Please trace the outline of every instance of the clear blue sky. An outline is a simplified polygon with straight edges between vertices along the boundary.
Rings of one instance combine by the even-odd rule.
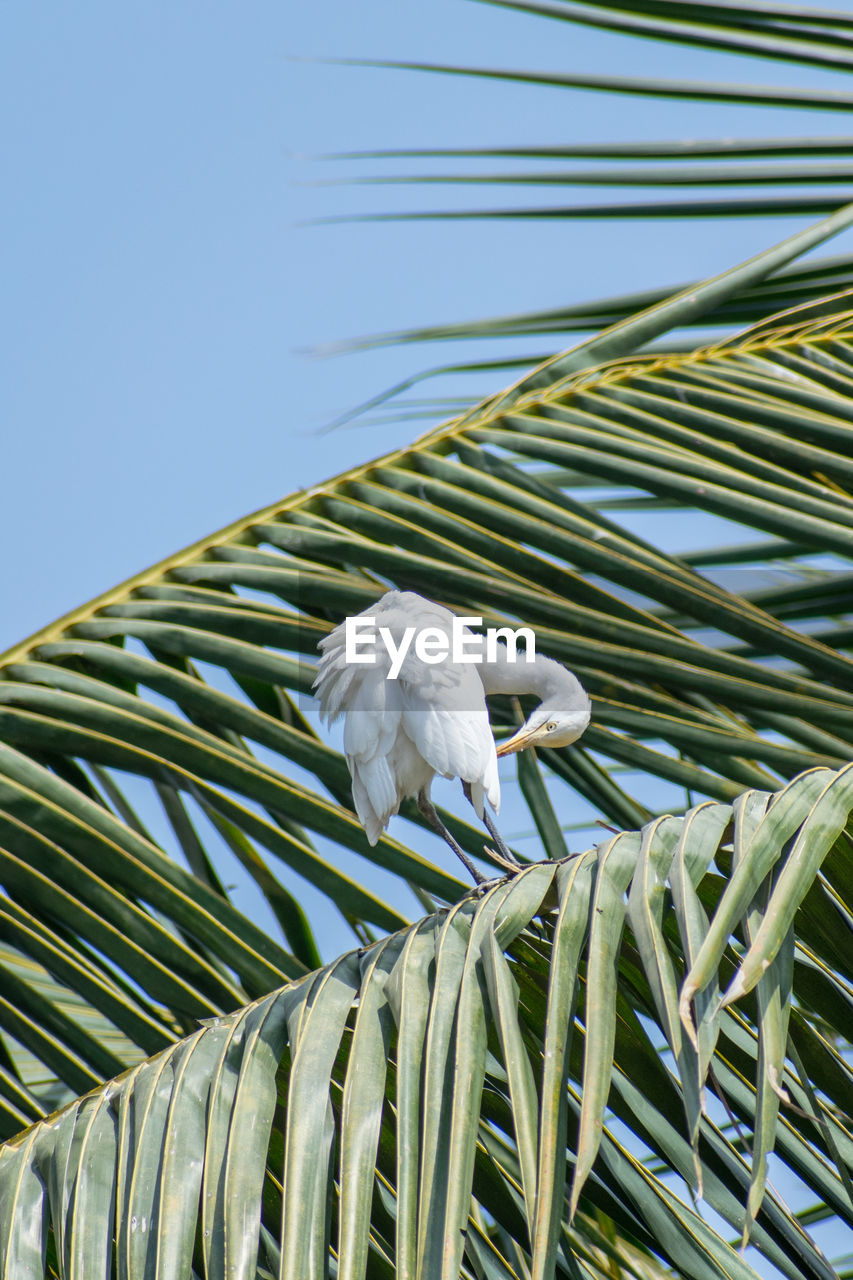
[[[611,224],[301,225],[306,219],[361,210],[489,203],[490,192],[315,185],[346,171],[310,158],[322,152],[381,146],[550,142],[589,137],[665,137],[720,132],[844,132],[846,119],[821,114],[662,105],[632,99],[319,64],[308,59],[356,55],[737,80],[749,74],[736,60],[644,44],[629,41],[457,0],[438,0],[427,7],[372,0],[362,5],[110,4],[94,0],[74,6],[3,5],[0,26],[3,199],[0,208],[3,289],[0,310],[3,500],[0,506],[0,649],[150,563],[242,514],[394,446],[415,433],[410,424],[316,434],[325,422],[396,379],[453,353],[412,348],[321,360],[300,353],[308,347],[377,330],[547,306],[712,272],[766,246],[768,230],[758,222],[626,227]],[[766,63],[759,71],[766,82],[807,83],[828,77]],[[779,219],[772,228],[776,240],[803,223]],[[496,197],[530,203],[529,189]]]

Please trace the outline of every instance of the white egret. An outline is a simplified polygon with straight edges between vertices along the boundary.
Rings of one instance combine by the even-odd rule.
[[[579,739],[590,721],[590,699],[575,675],[559,663],[539,654],[530,662],[498,643],[490,660],[453,661],[452,649],[453,628],[465,637],[468,654],[476,652],[476,634],[461,626],[451,611],[412,592],[390,591],[356,617],[375,620],[375,643],[362,634],[360,650],[347,653],[347,624],[342,623],[320,641],[321,659],[314,685],[323,718],[329,725],[345,715],[344,748],[351,777],[355,810],[373,846],[406,796],[416,796],[421,813],[460,858],[478,884],[485,880],[442,822],[430,799],[430,786],[435,775],[461,778],[464,792],[498,847],[497,861],[514,871],[519,863],[499,835],[486,804],[497,814],[500,803],[497,757],[535,745],[561,747]],[[516,734],[497,747],[490,728],[486,695],[537,693],[541,701]],[[428,631],[419,656],[411,640]],[[447,658],[427,660],[441,648],[442,636]]]

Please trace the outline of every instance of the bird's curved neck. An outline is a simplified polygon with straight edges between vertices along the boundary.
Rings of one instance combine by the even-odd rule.
[[[527,662],[524,656],[520,653],[517,661],[510,662],[505,646],[498,646],[496,659],[492,661],[485,660],[478,665],[484,688],[486,694],[537,694],[541,700],[557,696],[570,698],[580,689],[580,683],[575,676],[560,663],[541,654],[536,654],[533,662]]]

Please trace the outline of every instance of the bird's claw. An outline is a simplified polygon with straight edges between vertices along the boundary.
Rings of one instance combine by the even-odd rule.
[[[470,892],[475,896],[478,897],[504,882],[505,876],[498,876],[479,881]]]

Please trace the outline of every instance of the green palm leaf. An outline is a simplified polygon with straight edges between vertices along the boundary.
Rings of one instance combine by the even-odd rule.
[[[403,925],[411,909],[362,883],[363,858],[407,881],[420,903],[458,898],[460,882],[390,834],[371,848],[351,810],[347,772],[340,756],[317,737],[308,708],[317,641],[342,615],[370,604],[390,581],[481,614],[487,622],[535,624],[540,646],[575,667],[594,696],[594,723],[580,745],[520,765],[521,794],[552,855],[562,855],[566,807],[554,788],[568,781],[592,816],[628,826],[695,794],[730,802],[746,785],[771,789],[805,768],[842,766],[853,746],[853,665],[845,654],[837,571],[804,568],[815,549],[847,560],[853,540],[849,454],[851,325],[846,312],[814,320],[782,317],[728,343],[679,357],[630,357],[596,366],[597,357],[677,320],[685,305],[678,298],[626,322],[406,450],[248,518],[132,580],[6,654],[0,686],[0,864],[7,889],[31,925],[9,920],[5,936],[22,954],[50,969],[144,1051],[315,966],[319,955],[299,885],[328,900],[361,944]],[[768,535],[751,555],[760,564],[784,545],[785,584],[753,599],[613,523],[602,500],[643,492],[651,499],[703,511]],[[54,1018],[51,1047],[36,1035],[28,1046],[52,1079],[77,1092],[82,1085],[72,1029]],[[278,942],[236,910],[228,894],[232,858],[253,877],[282,936]],[[693,293],[687,306],[736,286],[839,224],[837,220]],[[446,819],[467,852],[480,856],[483,839],[470,822],[450,813]],[[135,812],[145,784],[161,808],[156,833]],[[0,1082],[13,1132],[20,1117],[13,1085]],[[508,728],[516,714],[509,702],[495,702],[497,728]],[[412,804],[403,811],[417,847],[420,815]],[[676,788],[651,801],[650,778]],[[15,1036],[19,1015],[10,1010],[3,1025]],[[59,928],[63,953],[61,971],[56,944],[45,943]]]
[[[569,221],[574,248],[583,248],[583,222],[826,215],[850,199],[850,163],[826,164],[826,157],[850,157],[849,136],[771,137],[734,136],[729,114],[724,137],[658,140],[609,138],[593,141],[572,136],[585,104],[574,95],[594,93],[672,103],[735,104],[741,108],[733,131],[748,127],[750,109],[773,107],[848,114],[853,102],[844,82],[827,74],[800,85],[768,84],[767,61],[845,74],[851,67],[850,15],[846,11],[745,4],[674,4],[645,0],[622,4],[541,3],[537,0],[487,0],[547,25],[542,37],[552,39],[554,21],[652,41],[661,47],[686,46],[718,56],[721,80],[705,81],[608,74],[622,47],[600,40],[600,66],[553,70],[441,64],[418,61],[343,60],[356,65],[504,83],[524,90],[547,87],[573,95],[565,103],[572,126],[563,142],[548,146],[509,141],[504,145],[449,145],[364,151],[326,156],[326,160],[359,162],[375,159],[404,162],[402,170],[370,175],[350,166],[349,182],[477,189],[520,187],[533,192],[538,202],[519,205],[512,197],[501,203],[350,213],[342,220]],[[530,366],[531,351],[509,352],[500,344],[491,355],[488,348],[506,337],[597,330],[632,301],[606,298],[535,310],[522,315],[423,326],[338,344],[332,350],[388,343],[479,338],[482,346],[477,358],[454,360],[406,379],[340,421],[404,392],[422,379]],[[762,307],[761,317],[786,305],[801,305],[814,298],[807,271],[784,282],[790,297]],[[443,172],[420,172],[406,161],[439,157],[455,163]],[[553,169],[551,161],[582,158],[594,162],[582,169]],[[602,202],[598,193],[603,185],[622,191],[613,201]],[[711,322],[729,325],[729,307],[721,307]],[[566,200],[555,204],[550,198],[555,188],[566,188]],[[503,159],[524,162],[524,167],[494,168]],[[615,158],[632,162],[617,168],[600,163]],[[664,289],[648,289],[648,296],[665,296]],[[689,199],[680,194],[684,187],[697,189]],[[776,165],[781,157],[798,163]],[[458,395],[459,377],[451,384]],[[753,318],[742,314],[733,323]]]
[[[749,1215],[731,1192],[748,1175],[748,1165],[705,1106],[693,1115],[693,1144],[706,1163],[704,1194],[731,1230],[751,1230],[765,1255],[789,1277],[833,1275],[794,1217],[763,1185],[764,1154],[773,1148],[775,1118],[762,1119],[767,1080],[777,1081],[786,1103],[803,1092],[783,1031],[774,1062],[763,1047],[772,1021],[763,1007],[744,1004],[748,982],[787,947],[800,1016],[792,1041],[809,1042],[815,1014],[797,970],[829,957],[802,904],[821,865],[833,892],[845,891],[832,870],[850,859],[843,832],[853,805],[852,767],[801,775],[779,794],[746,793],[735,806],[706,807],[614,837],[574,859],[531,867],[519,876],[220,1018],[28,1131],[0,1154],[0,1258],[41,1271],[50,1235],[62,1275],[106,1274],[111,1254],[130,1276],[157,1265],[176,1275],[204,1267],[206,1275],[254,1276],[258,1246],[279,1239],[281,1276],[322,1276],[331,1247],[341,1275],[412,1273],[448,1277],[478,1273],[485,1255],[506,1274],[553,1275],[555,1266],[593,1275],[608,1273],[590,1246],[595,1221],[611,1215],[646,1276],[665,1263],[687,1276],[755,1274],[733,1247],[623,1145],[618,1121],[693,1184],[679,1098],[695,1097],[696,1058],[683,1055],[677,992],[663,1000],[673,974],[690,970],[680,996],[687,1015],[702,972],[723,985],[737,973],[724,1005],[706,1006],[718,1040],[719,1088],[735,1070],[743,1083],[728,1099],[750,1127],[769,1126],[753,1156]],[[807,1134],[787,1124],[778,1154],[849,1222],[850,1117],[817,1103],[822,1121]],[[720,900],[692,966],[683,913],[648,946],[633,906],[649,900],[648,870],[663,894],[671,869],[687,867],[692,893]],[[750,902],[740,883],[768,891],[762,922],[745,955],[726,940],[731,918]],[[656,1035],[672,1050],[671,1066],[658,1062],[655,1106],[631,1082]],[[264,1170],[277,1100],[283,1116],[283,1153]],[[710,867],[730,852],[740,860],[725,891]],[[424,1056],[423,1088],[406,1086],[411,1063]],[[13,1230],[25,1210],[32,1227],[25,1243]],[[630,885],[631,932],[618,905]],[[825,1047],[836,1071],[849,1071],[838,1049]],[[632,1270],[617,1237],[611,1260]],[[798,862],[799,846],[808,847],[811,875]],[[788,874],[800,886],[793,897],[784,886]],[[518,1241],[520,1254],[505,1253],[507,1239]],[[112,1243],[114,1203],[121,1226]]]

